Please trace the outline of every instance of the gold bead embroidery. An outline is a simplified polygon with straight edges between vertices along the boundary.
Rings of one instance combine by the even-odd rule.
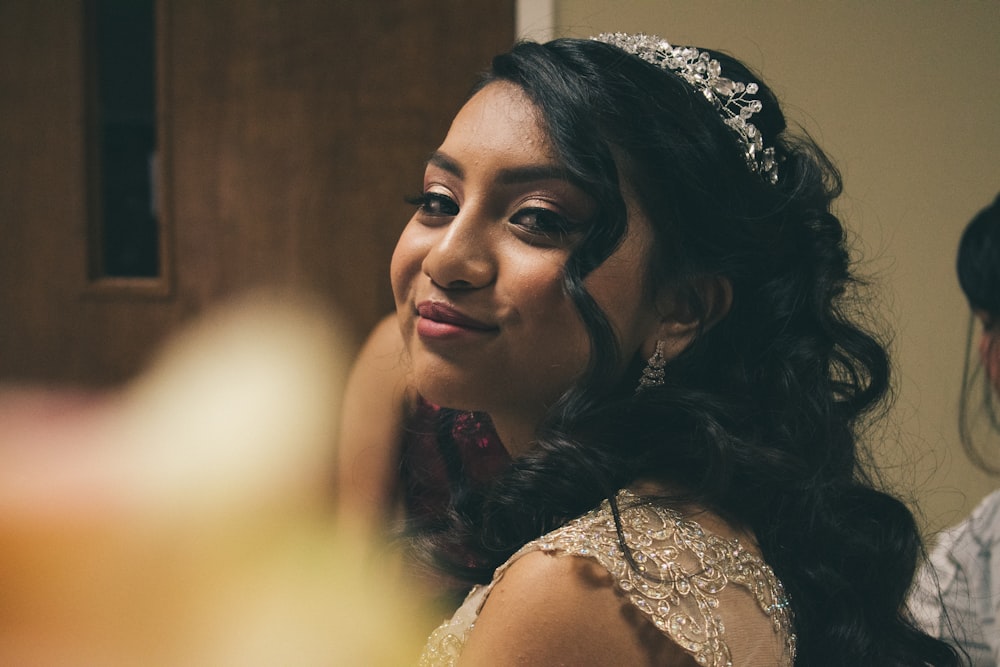
[[[591,558],[607,570],[628,598],[659,630],[706,667],[732,666],[732,658],[719,608],[721,592],[729,585],[741,586],[750,593],[784,645],[784,664],[791,665],[795,655],[795,639],[787,596],[770,567],[736,540],[705,532],[697,521],[684,518],[678,511],[641,501],[628,491],[619,492],[618,499],[623,533],[639,571],[630,565],[622,551],[609,502],[522,548],[494,574],[493,584],[518,557],[533,550]],[[430,638],[419,665],[429,667],[455,664],[473,624],[492,587],[493,583],[486,587],[476,587],[453,618],[438,628]]]

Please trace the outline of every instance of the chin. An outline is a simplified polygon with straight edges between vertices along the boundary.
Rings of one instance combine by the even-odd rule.
[[[419,379],[415,380],[414,385],[417,392],[426,400],[438,406],[459,410],[476,411],[481,411],[485,409],[484,403],[467,378],[463,377],[458,377],[450,373],[441,373],[437,371],[421,371],[415,367],[414,377]]]
[[[464,411],[483,412],[487,411],[485,406],[480,402],[475,400],[475,397],[455,391],[452,387],[445,391],[441,391],[434,387],[426,389],[419,387],[417,389],[421,397],[433,404],[441,407]]]

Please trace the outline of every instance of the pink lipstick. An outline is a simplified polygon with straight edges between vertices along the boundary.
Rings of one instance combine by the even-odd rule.
[[[416,309],[419,318],[417,324],[417,332],[421,337],[439,339],[495,332],[497,327],[474,318],[442,302],[425,301],[417,304]]]

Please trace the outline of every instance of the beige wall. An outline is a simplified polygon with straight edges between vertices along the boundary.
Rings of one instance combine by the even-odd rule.
[[[674,43],[699,45],[729,51],[754,67],[782,98],[791,119],[803,125],[834,158],[845,176],[845,191],[838,208],[847,225],[859,235],[858,246],[865,258],[863,270],[877,278],[882,315],[895,334],[898,397],[889,424],[874,443],[892,481],[919,502],[927,527],[933,530],[956,521],[1000,481],[975,470],[967,461],[956,436],[957,403],[968,315],[953,272],[953,256],[963,225],[1000,190],[1000,5],[993,2],[866,2],[674,0],[557,0],[537,3],[550,11],[555,36],[585,36],[606,30],[658,33]],[[532,30],[546,29],[537,18]]]

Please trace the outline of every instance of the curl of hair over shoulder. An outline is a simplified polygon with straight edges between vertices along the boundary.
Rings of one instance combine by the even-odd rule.
[[[665,501],[696,501],[755,533],[765,558],[781,579],[792,601],[801,665],[957,665],[952,649],[916,629],[903,604],[922,550],[916,523],[904,503],[878,489],[864,465],[858,441],[865,424],[882,412],[889,386],[889,360],[878,338],[858,324],[856,289],[844,229],[830,208],[842,185],[837,170],[808,137],[790,135],[776,97],[762,83],[758,95],[764,107],[753,119],[780,163],[777,185],[748,171],[741,146],[710,103],[680,78],[601,42],[565,39],[542,44],[522,43],[496,58],[479,86],[498,80],[513,82],[536,104],[570,178],[596,199],[598,214],[566,265],[565,284],[592,336],[592,359],[585,378],[562,398],[539,433],[537,445],[489,487],[458,492],[450,529],[437,536],[437,549],[464,554],[453,569],[471,580],[483,580],[519,546],[585,511],[640,477],[657,479],[681,494]],[[724,276],[733,288],[729,313],[668,364],[666,385],[634,394],[642,359],[623,383],[613,380],[621,353],[610,325],[584,289],[584,277],[612,253],[627,227],[624,185],[654,226],[656,240],[647,280],[651,289],[671,289],[697,314],[704,309],[698,285],[705,276]],[[713,52],[728,79],[761,82],[740,61]]]

